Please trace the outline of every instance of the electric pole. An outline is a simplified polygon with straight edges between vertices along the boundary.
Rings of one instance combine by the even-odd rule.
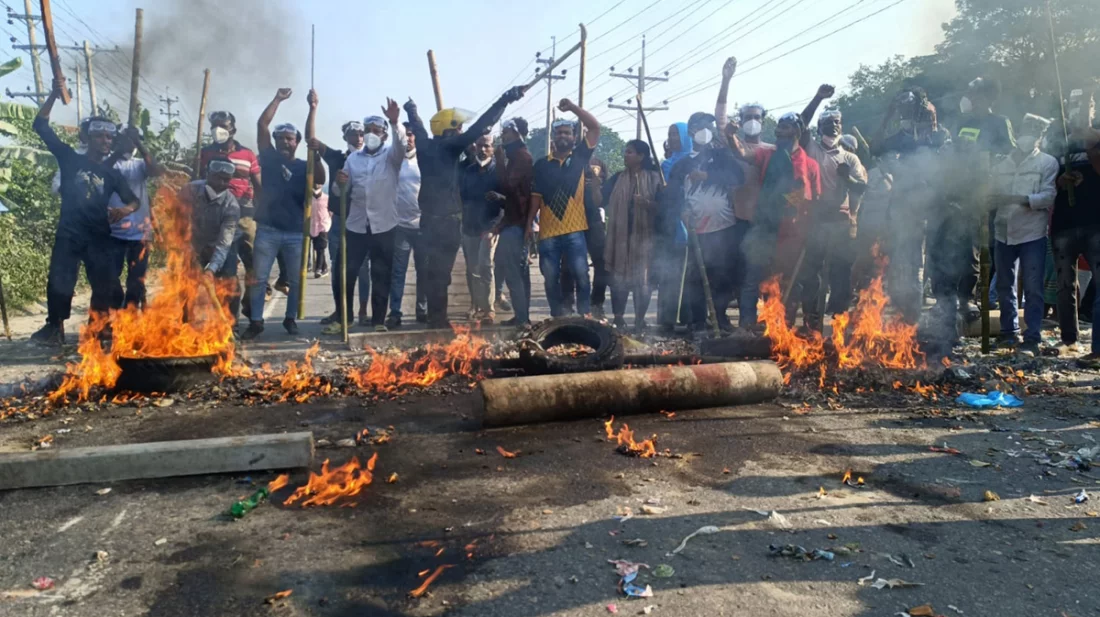
[[[40,106],[44,101],[44,89],[36,39],[36,23],[40,20],[39,16],[31,14],[32,9],[31,0],[24,0],[26,13],[21,15],[14,13],[9,7],[8,12],[8,24],[14,24],[14,20],[19,20],[25,22],[27,29],[29,45],[28,49],[30,56],[35,82],[36,93],[33,95]],[[13,48],[19,49],[21,47],[13,46]]]
[[[90,100],[91,115],[99,114],[98,100],[96,95],[95,80],[92,59],[93,55],[99,53],[113,53],[121,51],[118,47],[112,48],[106,48],[92,47],[86,39],[82,46],[72,45],[68,46],[58,45],[59,50],[67,50],[81,52],[84,56]],[[38,63],[38,52],[46,49],[46,45],[36,45],[32,30],[29,45],[12,45],[13,49],[26,50],[30,52],[35,69],[36,82],[38,90],[42,97],[48,96],[49,92],[43,90]],[[9,13],[9,19],[25,19],[31,21],[41,19],[36,15],[16,15]],[[43,99],[39,99],[40,104]]]
[[[545,71],[541,79],[546,79],[547,93],[546,128],[546,155],[550,155],[552,142],[551,127],[554,116],[554,108],[552,94],[552,85],[555,80],[565,80],[564,69],[561,75],[554,76],[550,71]],[[549,67],[554,62],[556,53],[556,35],[552,39],[552,54],[550,58],[546,59],[540,58],[541,52],[536,54],[536,63]],[[536,68],[536,74],[540,71]]]
[[[76,105],[77,125],[79,126],[82,120],[81,97],[81,89],[80,76],[81,72],[79,64],[75,64],[74,68],[76,91]]]
[[[614,77],[623,78],[636,83],[637,93],[639,97],[644,94],[646,83],[651,82],[669,82],[667,70],[664,76],[652,77],[645,74],[646,55],[645,50],[645,38],[643,34],[641,50],[641,61],[637,74],[633,74],[633,69],[629,69],[627,74],[611,72],[610,76]],[[622,110],[637,111],[637,105],[618,105],[613,103],[613,99],[609,99],[609,108]],[[642,140],[642,116],[637,114],[636,123],[636,139]],[[667,110],[667,100],[665,105],[650,107],[642,107],[643,112]],[[613,72],[614,67],[610,67]]]
[[[173,122],[173,118],[179,117],[180,113],[179,111],[172,112],[172,106],[179,101],[179,97],[164,96],[157,99],[166,107],[159,110],[160,114],[167,117],[167,123],[169,126]],[[166,90],[166,96],[168,93],[167,88]]]

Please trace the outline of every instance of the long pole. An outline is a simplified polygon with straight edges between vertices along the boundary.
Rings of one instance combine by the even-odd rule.
[[[549,156],[551,152],[551,146],[552,138],[551,129],[553,118],[553,110],[552,87],[554,81],[552,73],[553,62],[546,69],[545,74],[547,81],[547,97],[546,120],[546,150],[545,154]],[[555,58],[556,54],[556,35],[552,39],[552,51],[551,58]]]
[[[96,93],[94,71],[93,73],[92,52],[89,42],[86,39],[83,43],[83,51],[85,56],[87,77],[91,104],[92,115],[98,114],[98,99]]]
[[[640,106],[642,96],[644,95],[646,81],[645,76],[645,68],[646,48],[645,46],[646,42],[645,35],[643,34],[641,51],[642,57],[638,77],[638,89],[637,98]],[[636,120],[636,139],[640,140],[643,126],[643,119],[640,114]],[[654,157],[656,157],[656,150],[651,150]]]
[[[200,168],[201,162],[201,152],[203,145],[203,124],[205,117],[205,112],[207,101],[208,91],[210,80],[210,69],[204,69],[204,77],[197,122],[196,152],[193,173],[193,178],[197,178],[201,176],[201,172]]]
[[[437,111],[443,110],[443,101],[437,64],[434,51],[429,49],[427,52],[427,57]]]
[[[135,28],[131,77],[128,122],[131,127],[138,125],[138,108],[139,106],[138,97],[142,48],[143,16],[143,9],[137,8],[135,14]]]
[[[302,250],[300,266],[299,291],[297,316],[299,320],[305,318],[305,296],[310,247],[310,229],[314,176],[314,152],[307,149],[306,187],[303,214],[303,227]],[[311,91],[314,87],[315,26],[311,26]]]
[[[81,79],[79,63],[75,67],[76,106],[77,121],[78,127],[82,119],[81,89],[82,89],[80,78]]]
[[[1069,154],[1069,132],[1067,124],[1063,86],[1057,52],[1057,47],[1052,15],[1050,5],[1050,0],[1046,1],[1046,10],[1051,41],[1052,56],[1055,70],[1059,94],[1059,98],[1063,131],[1065,142],[1065,158],[1063,162],[1066,169],[1068,172],[1070,159]],[[1071,183],[1066,187],[1067,193],[1068,205],[1073,208],[1076,204],[1076,199],[1075,188]]]
[[[50,0],[40,0],[41,20],[47,51],[50,61],[51,69],[55,82],[64,80],[62,66],[55,37]],[[60,94],[61,102],[67,106],[71,100],[68,88],[62,88]],[[27,20],[33,19],[29,14],[30,10],[28,2],[27,7],[28,13]]]
[[[581,33],[579,75],[578,107],[584,109],[586,70],[587,38],[587,31],[584,24],[580,24],[579,28]]]
[[[341,319],[342,334],[344,342],[348,343],[347,279],[346,219],[347,215],[347,196],[350,188],[350,184],[341,187],[340,200],[340,248],[339,252],[340,260],[339,268],[340,284],[340,304],[338,309]]]
[[[42,77],[41,69],[36,42],[36,29],[32,17],[32,5],[31,0],[25,0],[26,23],[28,32],[29,51],[31,59],[36,89],[36,93],[40,93],[44,92],[44,87]],[[40,105],[45,101],[40,94],[36,98],[37,103]]]
[[[0,276],[0,317],[2,317],[3,325],[6,338],[10,341],[12,340],[9,324],[9,321],[6,308],[6,301],[4,295],[2,280],[2,276]]]

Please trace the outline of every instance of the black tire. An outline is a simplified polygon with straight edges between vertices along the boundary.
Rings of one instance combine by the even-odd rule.
[[[185,358],[118,358],[118,364],[122,370],[114,388],[116,391],[172,393],[199,387],[214,381],[215,377],[212,370],[217,357],[211,355]]]
[[[619,369],[623,366],[625,353],[621,337],[612,327],[604,323],[582,317],[567,317],[546,321],[534,327],[527,338],[535,344],[521,344],[520,357],[524,370],[530,374],[556,374]],[[571,344],[590,346],[595,352],[577,357],[547,353],[550,348]]]

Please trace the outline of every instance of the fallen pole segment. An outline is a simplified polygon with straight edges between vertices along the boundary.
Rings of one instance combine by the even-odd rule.
[[[479,384],[484,403],[483,427],[494,427],[657,412],[663,410],[682,410],[758,403],[774,399],[779,393],[783,379],[775,362],[753,361],[674,367],[668,367],[484,380]]]
[[[312,432],[275,434],[78,448],[64,448],[0,455],[0,490],[143,479],[308,467],[312,463],[314,452]]]

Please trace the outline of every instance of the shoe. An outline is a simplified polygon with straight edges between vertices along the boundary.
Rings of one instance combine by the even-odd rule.
[[[319,323],[322,325],[328,325],[334,323],[340,324],[340,315],[338,311],[335,311],[328,316],[321,319]]]
[[[453,330],[453,326],[449,320],[443,320],[441,321],[428,321],[426,326],[430,329]]]
[[[635,324],[634,329],[635,334],[644,334],[648,330],[649,326],[644,319],[642,320],[636,320]]]
[[[495,321],[495,312],[491,311],[481,313],[479,323],[483,325],[493,325]]]
[[[615,316],[613,320],[613,326],[617,329],[626,329],[627,325],[623,316]]]
[[[998,336],[994,343],[994,348],[999,349],[1015,350],[1019,344],[1018,338],[1013,336]]]
[[[426,314],[417,314],[415,317],[415,321],[418,323],[424,324],[428,323],[428,318]]]
[[[322,330],[322,334],[327,335],[343,335],[343,325],[339,322],[329,322]]]
[[[266,287],[265,292],[265,301],[270,301],[273,296],[274,292],[273,288],[270,285]]]
[[[286,294],[290,294],[290,287],[288,281],[277,280],[273,287],[276,290]]]
[[[55,325],[47,322],[44,326],[37,331],[31,336],[31,340],[37,344],[47,346],[60,346],[64,344],[64,330],[63,325]]]
[[[511,312],[513,309],[513,307],[507,298],[502,297],[498,297],[494,304],[494,310],[501,312]]]
[[[283,321],[282,325],[289,335],[294,336],[298,334],[299,330],[295,320],[288,318]]]
[[[660,334],[665,335],[671,335],[675,333],[675,324],[670,324],[664,323],[660,324],[658,330]]]
[[[379,333],[388,331],[388,328],[383,324],[375,324],[373,327],[374,331]]]
[[[591,315],[593,319],[599,320],[603,320],[605,317],[603,306],[593,305],[591,308]]]
[[[387,318],[385,322],[385,327],[392,329],[397,329],[401,328],[402,322],[401,316],[394,314],[390,314]]]
[[[466,317],[467,322],[473,322],[477,319],[478,313],[478,309],[471,307],[467,312]]]
[[[1021,355],[1032,357],[1037,357],[1041,354],[1040,343],[1037,341],[1026,341],[1021,345],[1019,346],[1017,352]]]
[[[511,327],[525,327],[531,323],[529,321],[519,322],[517,318],[513,317],[513,318],[500,322],[500,326]]]
[[[1092,352],[1078,359],[1076,363],[1079,368],[1090,370],[1100,370],[1100,353]]]
[[[248,327],[240,335],[240,340],[245,341],[253,340],[264,331],[264,323],[261,321],[251,321]]]
[[[359,326],[366,327],[370,325],[370,320],[366,313],[365,309],[364,311],[361,311],[359,316],[358,321]]]

